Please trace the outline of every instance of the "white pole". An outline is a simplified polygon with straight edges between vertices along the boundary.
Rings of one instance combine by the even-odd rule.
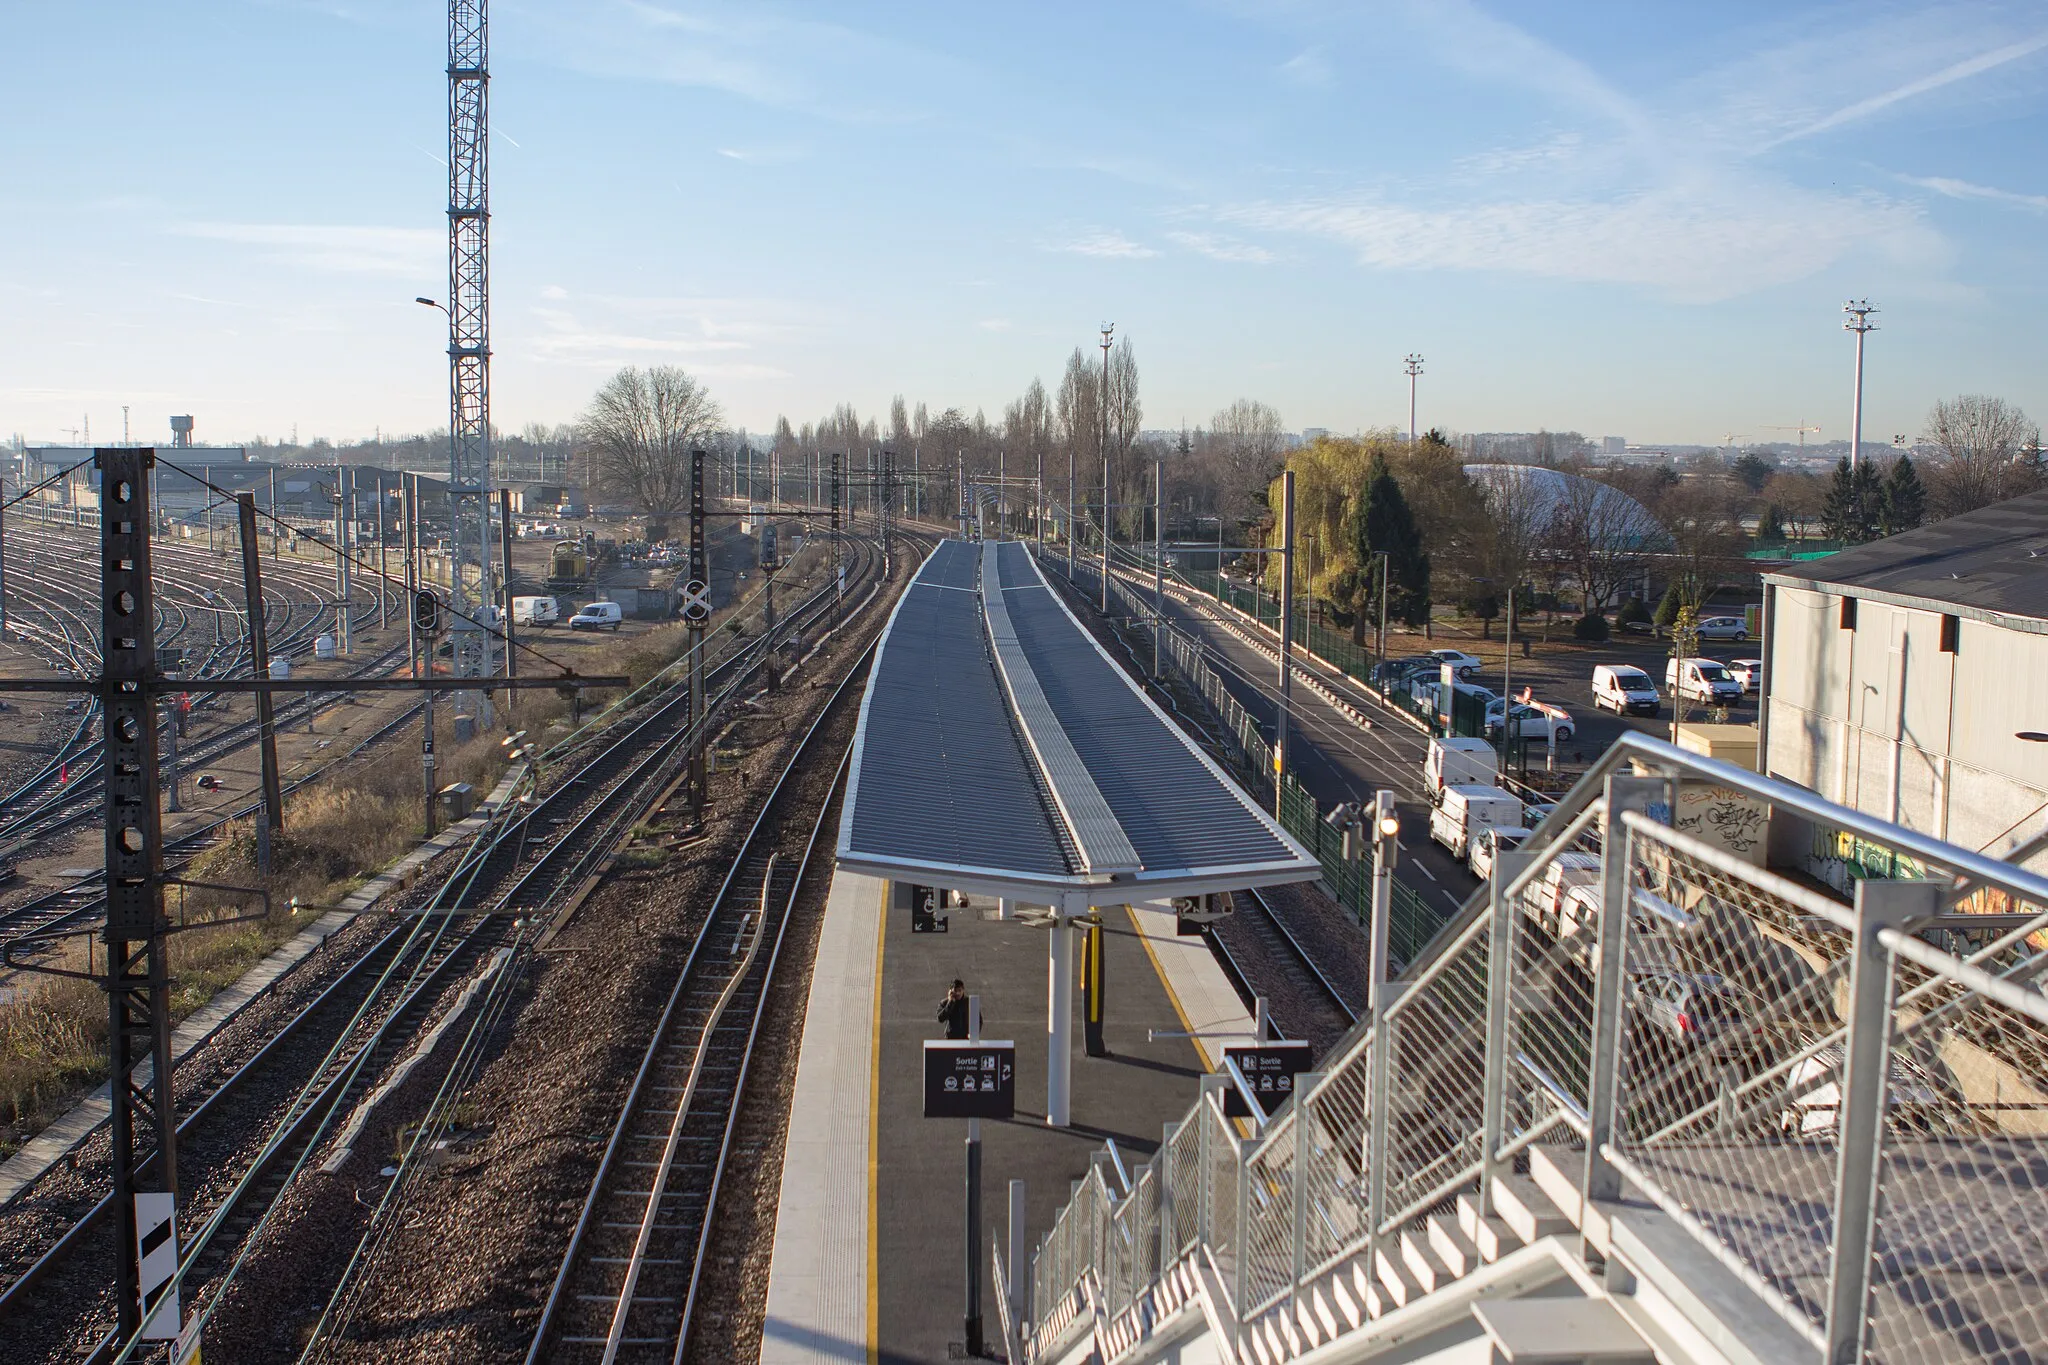
[[[1073,942],[1075,933],[1064,906],[1056,907],[1056,922],[1050,931],[1049,963],[1047,1099],[1047,1125],[1065,1128],[1070,1121],[1071,1077],[1071,1020],[1073,1012]]]
[[[1843,326],[1856,334],[1856,343],[1850,462],[1852,470],[1860,466],[1864,359],[1864,344],[1867,333],[1877,327],[1868,321],[1869,315],[1877,311],[1867,300],[1852,300],[1845,305],[1843,310],[1847,317]]]

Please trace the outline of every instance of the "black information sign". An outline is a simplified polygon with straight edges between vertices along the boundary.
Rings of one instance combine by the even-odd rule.
[[[1224,1056],[1242,1071],[1251,1090],[1256,1093],[1266,1116],[1272,1116],[1294,1093],[1295,1077],[1311,1069],[1311,1047],[1306,1041],[1267,1042],[1256,1046],[1225,1047]],[[1231,1082],[1224,1089],[1224,1112],[1226,1117],[1251,1118],[1249,1107],[1236,1085]]]
[[[925,1117],[1008,1119],[1013,1116],[1015,1092],[1015,1043],[1010,1041],[983,1041],[925,1040],[924,1045],[923,1113]]]

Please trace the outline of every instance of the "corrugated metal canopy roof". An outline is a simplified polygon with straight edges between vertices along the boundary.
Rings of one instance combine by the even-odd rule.
[[[1169,720],[1098,646],[1049,587],[1023,544],[943,541],[914,576],[882,636],[866,692],[836,853],[850,870],[1047,904],[1065,897],[1101,904],[1314,879],[1320,866]]]

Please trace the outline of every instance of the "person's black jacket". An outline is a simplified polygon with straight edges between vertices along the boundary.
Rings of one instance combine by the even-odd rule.
[[[953,1040],[966,1040],[969,1036],[969,1002],[965,994],[955,998],[949,994],[941,1003],[936,1017],[947,1026],[947,1038]]]

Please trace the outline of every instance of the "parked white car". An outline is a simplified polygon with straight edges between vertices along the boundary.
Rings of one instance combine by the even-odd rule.
[[[1439,665],[1447,663],[1453,666],[1455,676],[1461,680],[1468,680],[1477,676],[1483,667],[1483,661],[1476,656],[1454,649],[1429,650],[1429,657],[1437,661]]]
[[[1565,709],[1546,703],[1517,703],[1513,711],[1515,733],[1518,739],[1563,743],[1569,741],[1576,729],[1572,716]],[[1486,722],[1487,735],[1491,739],[1500,737],[1506,708],[1502,702],[1497,701],[1488,708]]]
[[[1731,660],[1727,666],[1730,673],[1742,686],[1745,692],[1752,693],[1757,692],[1761,682],[1763,663],[1761,659],[1744,658]]]
[[[1749,637],[1746,623],[1742,617],[1716,616],[1702,619],[1698,624],[1696,631],[1697,637],[1702,640],[1746,641]]]

